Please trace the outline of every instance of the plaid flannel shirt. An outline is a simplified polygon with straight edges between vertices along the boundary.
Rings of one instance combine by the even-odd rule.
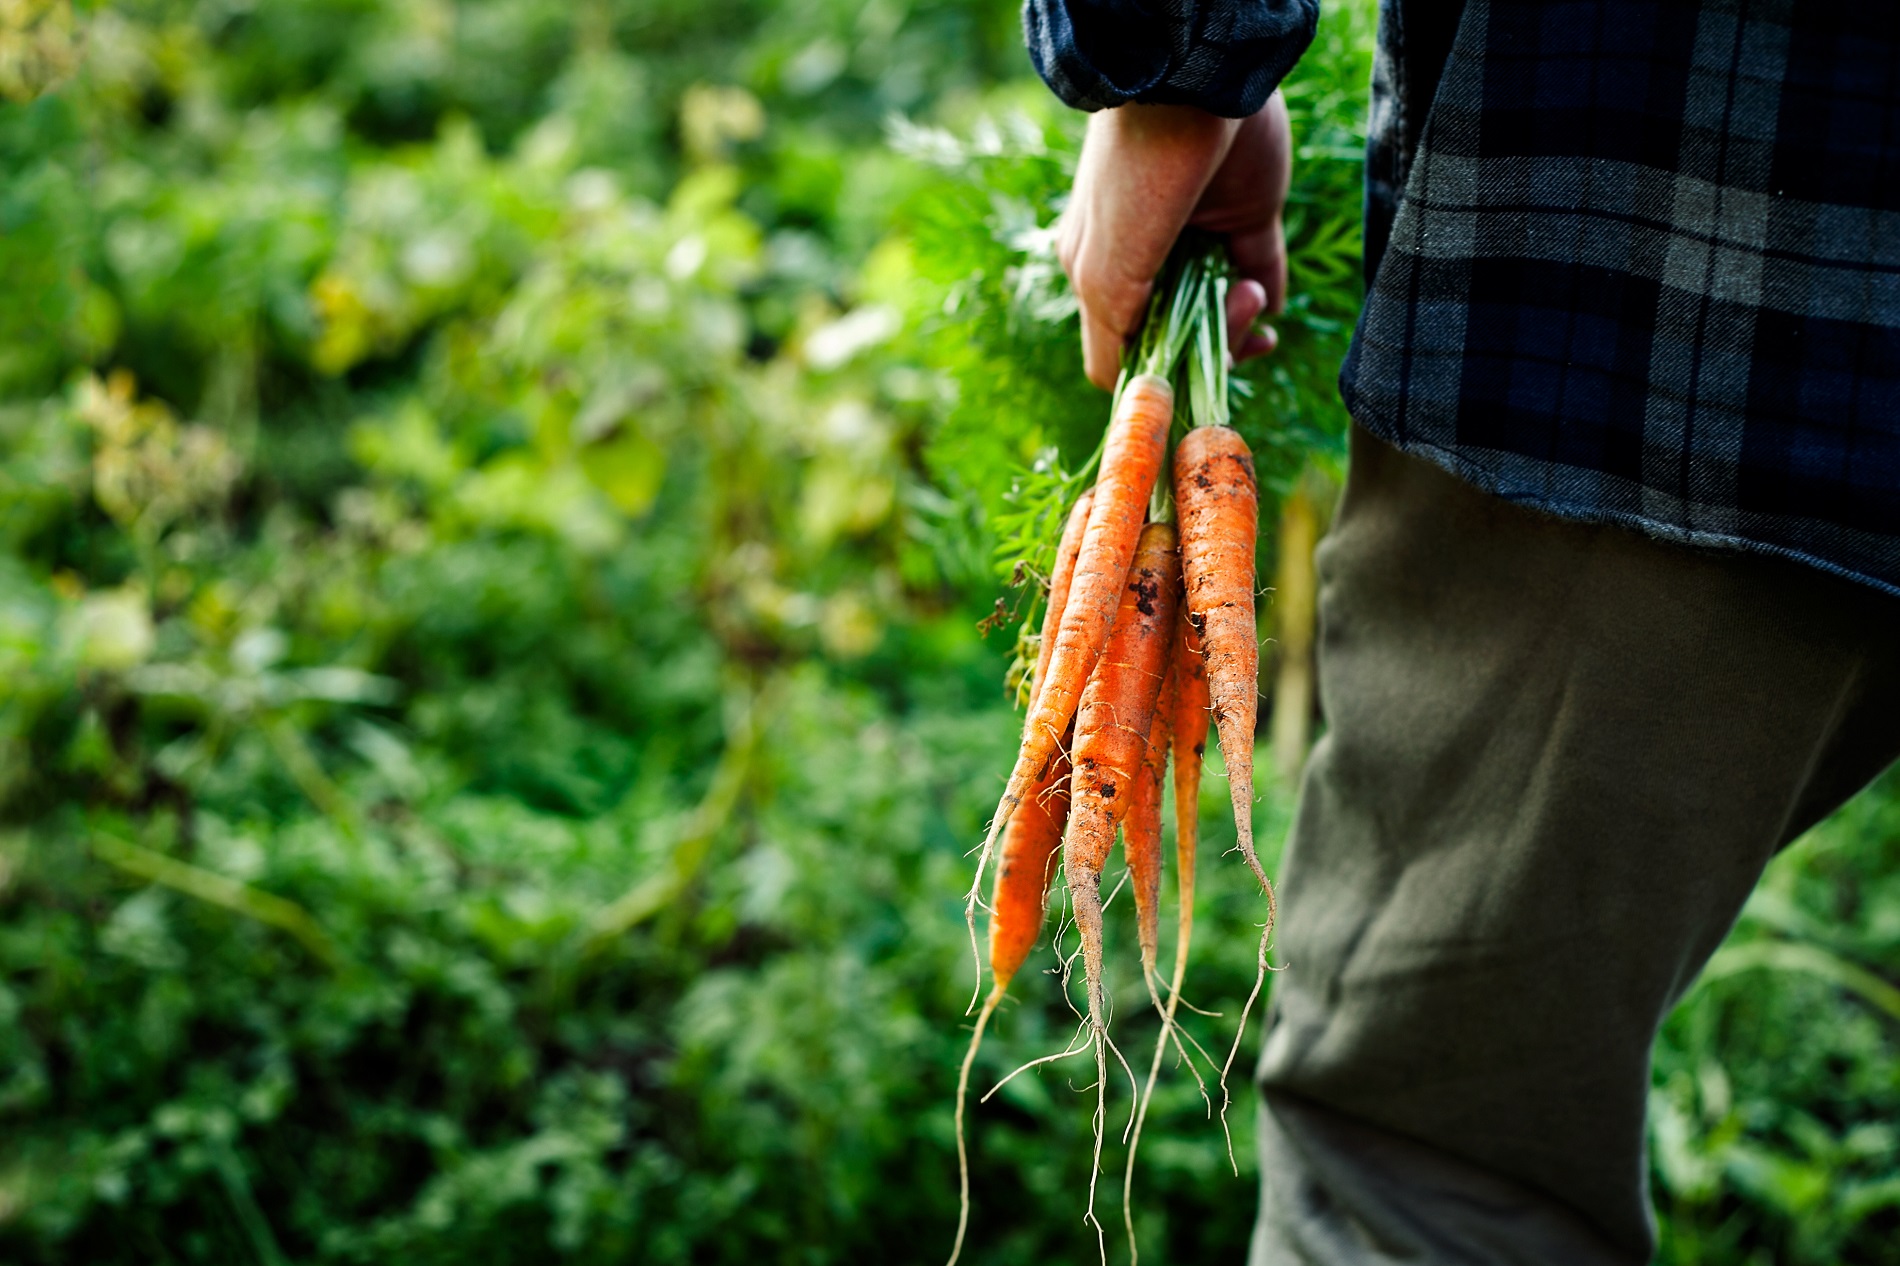
[[[1900,594],[1900,22],[1889,5],[1759,0],[1383,0],[1366,166],[1368,296],[1340,381],[1347,408],[1367,430],[1496,494],[1575,519],[1625,524],[1668,539],[1777,553]],[[1177,101],[1236,117],[1255,111],[1311,37],[1312,5],[1271,0],[1026,0],[1025,25],[1036,67],[1067,102],[1088,109],[1134,100]],[[1129,39],[1143,51],[1105,55]]]

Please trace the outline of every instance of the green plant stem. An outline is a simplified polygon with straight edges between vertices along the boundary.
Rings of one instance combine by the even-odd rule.
[[[259,731],[298,787],[315,807],[328,818],[350,842],[360,843],[362,834],[354,806],[326,773],[300,732],[282,716],[266,715],[258,718]]]
[[[759,735],[761,711],[770,709],[767,696],[776,693],[769,687],[748,692],[737,708],[732,731],[706,793],[692,811],[664,869],[637,882],[627,892],[595,913],[575,955],[583,961],[594,957],[633,928],[653,917],[678,898],[701,870],[715,841],[731,818],[750,773]]]
[[[341,966],[341,957],[326,932],[311,914],[295,902],[258,890],[233,879],[97,831],[90,838],[91,850],[99,859],[127,873],[286,932],[316,958],[333,969]]]

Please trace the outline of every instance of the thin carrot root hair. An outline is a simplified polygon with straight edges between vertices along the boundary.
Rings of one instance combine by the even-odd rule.
[[[1268,946],[1273,928],[1271,920],[1263,928],[1259,943],[1256,979],[1240,1015],[1234,1041],[1220,1073],[1219,1083],[1222,1093],[1220,1117],[1231,1167],[1235,1175],[1239,1173],[1226,1113],[1231,1103],[1231,1096],[1227,1079],[1244,1037],[1248,1016],[1262,989],[1268,970]]]
[[[1094,1138],[1090,1180],[1084,1222],[1095,1229],[1098,1239],[1098,1251],[1102,1265],[1106,1266],[1105,1231],[1094,1211],[1104,1141],[1106,1069],[1105,1051],[1106,1035],[1102,1027],[1096,1024],[1093,1028],[1093,1041],[1097,1078],[1096,1082],[1097,1100],[1092,1119]]]
[[[1022,1073],[1037,1067],[1082,1053],[1089,1049],[1086,1041],[1072,1042],[1070,1047],[1060,1052],[1035,1058],[1020,1065],[1000,1080],[983,1095],[978,1103],[985,1103],[1013,1079]],[[1090,1030],[1085,1020],[1078,1030],[1077,1037],[1082,1039]]]
[[[992,991],[980,1011],[960,1068],[955,1104],[955,1128],[959,1170],[959,1215],[956,1236],[946,1266],[956,1266],[964,1244],[970,1212],[970,1173],[965,1124],[966,1104],[970,1075],[988,1022],[1004,995],[1004,989],[998,985]]]
[[[1125,1124],[1121,1140],[1123,1145],[1127,1144],[1135,1124],[1138,1090],[1138,1083],[1133,1069],[1105,1029],[1103,1033],[1103,1039],[1109,1052],[1114,1055],[1128,1077],[1131,1094],[1129,1118]]]
[[[1157,1038],[1146,1081],[1141,1091],[1124,1174],[1123,1208],[1132,1266],[1138,1262],[1139,1252],[1132,1211],[1133,1176],[1142,1132],[1168,1044],[1172,1040],[1181,1059],[1194,1077],[1211,1116],[1214,1109],[1205,1081],[1182,1043],[1184,1037],[1214,1069],[1214,1060],[1176,1020],[1177,1008],[1183,1004],[1182,994],[1192,925],[1193,870],[1191,855],[1179,874],[1181,910],[1173,969],[1166,1006],[1162,1011],[1162,1026]],[[1223,1111],[1227,1089],[1223,1081]],[[1199,1014],[1209,1014],[1186,1003]]]
[[[1125,1140],[1128,1148],[1124,1172],[1123,1195],[1124,1222],[1130,1251],[1131,1266],[1139,1260],[1139,1250],[1133,1218],[1132,1203],[1133,1178],[1142,1133],[1165,1053],[1171,1040],[1180,1058],[1196,1081],[1211,1117],[1214,1109],[1207,1085],[1182,1042],[1183,1036],[1208,1062],[1210,1069],[1214,1067],[1213,1060],[1193,1037],[1174,1021],[1174,1005],[1178,997],[1178,988],[1171,995],[1165,1010],[1145,1083],[1137,1094],[1132,1130]]]
[[[1100,1259],[1106,1265],[1105,1229],[1095,1214],[1095,1203],[1100,1174],[1105,1135],[1106,1109],[1107,1054],[1112,1053],[1129,1077],[1131,1092],[1135,1090],[1135,1075],[1124,1056],[1110,1038],[1104,1025],[1091,1024],[1097,1076],[1096,1085],[1097,1101],[1092,1120],[1094,1132],[1093,1154],[1087,1206],[1084,1221],[1097,1231]],[[1136,1127],[1135,1104],[1131,1101],[1131,1116],[1123,1134],[1123,1144],[1127,1143],[1131,1133]]]
[[[976,926],[975,894],[973,892],[966,906],[966,923],[972,951],[972,956],[976,971],[976,977],[970,1002],[966,1007],[965,1016],[969,1015],[977,1006],[977,1001],[981,994],[983,979],[982,959]]]
[[[1173,1031],[1177,1051],[1189,1068],[1190,1072],[1195,1074],[1211,1118],[1213,1110],[1212,1100],[1206,1093],[1206,1082],[1200,1078],[1199,1074],[1187,1052],[1179,1044],[1184,1040],[1206,1063],[1210,1072],[1217,1072],[1219,1067],[1214,1058],[1192,1033],[1189,1029],[1177,1022]]]

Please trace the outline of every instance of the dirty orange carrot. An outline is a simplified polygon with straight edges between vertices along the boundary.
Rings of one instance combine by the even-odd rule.
[[[960,1257],[969,1215],[969,1169],[964,1126],[969,1078],[986,1026],[1039,936],[1046,912],[1048,889],[1061,848],[1070,802],[1070,769],[1068,756],[1059,756],[1048,778],[1039,785],[1012,819],[1002,841],[992,901],[989,952],[993,986],[979,1013],[959,1075],[955,1114],[960,1180],[959,1226],[947,1266],[954,1266]]]
[[[1170,1015],[1184,977],[1193,921],[1200,786],[1210,715],[1210,702],[1204,650],[1185,603],[1181,605],[1171,671],[1171,722],[1176,820],[1177,887],[1179,894],[1178,930],[1171,987]]]
[[[1107,642],[1145,518],[1147,505],[1165,456],[1166,440],[1173,413],[1173,390],[1164,378],[1143,373],[1125,383],[1105,440],[1096,484],[1067,599],[1042,682],[1026,722],[1022,745],[982,849],[965,912],[973,925],[975,904],[984,869],[1006,824],[1031,788],[1046,776]]]
[[[1252,831],[1253,745],[1257,714],[1258,649],[1254,600],[1258,497],[1254,466],[1247,446],[1237,433],[1222,425],[1190,429],[1177,448],[1174,466],[1175,503],[1181,539],[1186,607],[1203,644],[1212,717],[1219,732],[1240,850],[1272,904],[1272,887],[1257,857]]]
[[[1030,709],[1032,713],[1054,652],[1062,614],[1066,609],[1080,547],[1094,499],[1094,488],[1089,488],[1082,493],[1071,510],[1064,527],[1051,577],[1043,625],[1039,634],[1037,659],[1030,677]]]
[[[959,1075],[955,1115],[960,1177],[960,1208],[958,1228],[949,1263],[954,1266],[960,1256],[969,1216],[969,1170],[964,1125],[969,1078],[987,1023],[1037,940],[1045,917],[1048,889],[1060,849],[1069,808],[1069,736],[1065,736],[1061,755],[1010,823],[1002,840],[997,876],[991,898],[990,955],[992,989],[979,1014]],[[1072,509],[1058,548],[1041,636],[1042,647],[1030,679],[1031,708],[1039,694],[1069,591],[1094,492],[1085,491]]]
[[[992,896],[991,961],[994,994],[1000,994],[1040,933],[1047,882],[1030,894],[1024,876],[1007,883],[1000,873]],[[1070,510],[1057,550],[1041,629],[1037,660],[1029,679],[1029,699],[1032,712],[1039,697],[1069,594],[1077,560],[1094,497],[1093,487],[1084,491]],[[1053,769],[1037,783],[1034,794],[1046,803],[1055,786],[1061,789],[1061,814],[1052,821],[1044,812],[1020,834],[1006,833],[1002,844],[1006,866],[1013,849],[1026,859],[1053,833],[1050,849],[1059,845],[1067,810],[1066,734],[1061,746],[1060,775]],[[999,903],[1009,901],[1016,913],[1027,914],[1033,904],[1034,920],[1031,926],[994,913]],[[1005,972],[997,970],[999,936],[1008,956],[1019,941],[1021,954]],[[975,930],[972,910],[972,948],[975,953]],[[1048,858],[1043,858],[1027,865],[1043,866]]]
[[[1144,775],[1145,753],[1166,672],[1168,648],[1176,617],[1179,562],[1174,529],[1164,523],[1143,527],[1107,644],[1084,691],[1075,719],[1070,827],[1065,841],[1064,864],[1075,922],[1081,938],[1088,1002],[1088,1020],[1096,1066],[1095,1159],[1091,1169],[1087,1221],[1102,1232],[1094,1214],[1095,1180],[1099,1173],[1105,1111],[1107,1019],[1103,980],[1103,926],[1100,877],[1119,826],[1127,816],[1137,781]]]
[[[1133,1174],[1143,1128],[1165,1052],[1172,1037],[1177,1049],[1182,1049],[1174,1030],[1187,964],[1193,924],[1200,782],[1209,722],[1209,697],[1203,650],[1184,602],[1179,609],[1167,685],[1164,689],[1174,773],[1178,907],[1177,934],[1169,993],[1146,1082],[1140,1096],[1124,1173],[1123,1206],[1132,1264],[1139,1261],[1132,1216]],[[1183,1049],[1183,1058],[1192,1072],[1193,1066]]]
[[[989,953],[994,992],[1004,991],[1037,941],[1045,915],[1049,883],[1054,873],[1070,808],[1070,763],[1067,755],[1059,756],[1049,776],[1032,792],[1010,823],[1000,847],[997,877],[992,891]]]
[[[1045,915],[1047,892],[1069,812],[1069,734],[1065,734],[1054,765],[1041,779],[1004,833],[992,901],[990,960],[994,991],[1004,990],[1033,947]],[[1059,544],[1052,575],[1038,658],[1030,679],[1030,705],[1032,710],[1042,691],[1058,628],[1064,612],[1095,491],[1085,490],[1072,509]]]
[[[1143,974],[1158,1011],[1162,1006],[1155,982],[1160,914],[1160,893],[1162,869],[1161,828],[1161,797],[1170,746],[1171,682],[1165,681],[1149,729],[1142,766],[1136,778],[1133,796],[1123,827],[1123,841],[1136,915]]]
[[[1160,695],[1177,608],[1175,585],[1178,565],[1175,530],[1167,524],[1150,524],[1141,531],[1138,549],[1121,596],[1113,630],[1077,711],[1074,737],[1071,815],[1064,860],[1075,920],[1082,940],[1091,1024],[1099,1036],[1106,1028],[1103,987],[1100,876],[1118,828],[1128,813]]]
[[[1002,839],[998,873],[992,895],[990,960],[994,991],[1003,992],[1033,947],[1045,915],[1047,892],[1069,812],[1069,735],[1065,734],[1056,761],[1012,820]],[[1094,493],[1092,487],[1080,495],[1065,524],[1052,573],[1037,662],[1030,678],[1030,706],[1032,711],[1042,691],[1059,627],[1065,611]]]
[[[1175,504],[1183,543],[1184,601],[1204,647],[1211,713],[1220,737],[1240,851],[1267,898],[1267,914],[1258,948],[1256,982],[1241,1010],[1232,1047],[1219,1074],[1223,1093],[1221,1120],[1226,1128],[1227,1075],[1238,1055],[1247,1020],[1268,971],[1268,947],[1276,917],[1274,890],[1258,858],[1252,831],[1253,745],[1257,716],[1258,649],[1254,603],[1254,553],[1258,527],[1257,485],[1251,454],[1239,435],[1225,426],[1208,426],[1191,429],[1176,450],[1174,469]]]

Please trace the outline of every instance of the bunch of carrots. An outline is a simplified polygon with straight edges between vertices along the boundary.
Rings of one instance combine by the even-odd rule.
[[[959,1081],[956,1112],[962,1207],[951,1265],[960,1255],[970,1211],[964,1117],[970,1071],[986,1025],[1039,938],[1060,857],[1086,983],[1085,1041],[1096,1062],[1095,1173],[1100,1168],[1110,1021],[1104,992],[1102,875],[1119,830],[1133,898],[1143,977],[1163,1026],[1131,1126],[1135,1144],[1169,1039],[1181,1049],[1177,1018],[1192,930],[1199,787],[1210,718],[1220,737],[1241,853],[1268,900],[1252,1006],[1264,975],[1273,908],[1272,887],[1255,851],[1251,819],[1258,662],[1254,604],[1258,493],[1251,452],[1228,422],[1224,255],[1206,243],[1183,248],[1159,284],[1138,345],[1128,357],[1096,463],[1096,479],[1069,510],[1050,579],[1021,746],[981,852],[967,905],[973,948],[984,874],[994,857],[996,873],[988,904],[991,988],[980,1009]],[[1162,868],[1161,798],[1170,754],[1173,758],[1179,905],[1172,974],[1164,1000],[1157,979]],[[1088,1218],[1099,1234],[1092,1176]],[[1123,1207],[1134,1169],[1132,1144]]]

